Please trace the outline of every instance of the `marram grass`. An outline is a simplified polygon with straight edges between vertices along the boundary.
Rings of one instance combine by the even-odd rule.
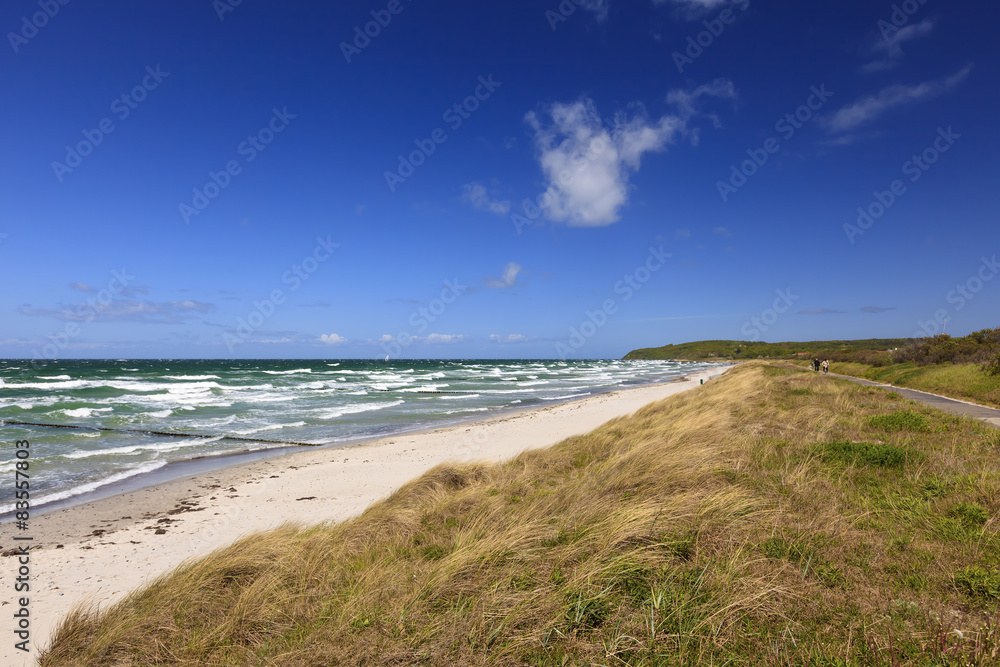
[[[1000,665],[998,622],[1000,567],[1000,431],[922,407],[887,392],[793,369],[751,362],[707,384],[545,450],[529,451],[504,464],[440,465],[348,522],[327,526],[288,526],[243,540],[179,569],[101,613],[79,608],[63,623],[40,664],[133,667],[180,665]]]

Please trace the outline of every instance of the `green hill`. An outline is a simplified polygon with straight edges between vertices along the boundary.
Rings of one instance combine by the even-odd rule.
[[[722,340],[699,341],[659,347],[634,350],[623,358],[630,360],[669,359],[701,361],[719,359],[729,359],[734,360],[763,358],[779,358],[799,356],[831,356],[836,353],[873,352],[889,350],[910,345],[914,339],[904,338],[895,339],[872,339],[839,341],[785,342],[776,343]]]

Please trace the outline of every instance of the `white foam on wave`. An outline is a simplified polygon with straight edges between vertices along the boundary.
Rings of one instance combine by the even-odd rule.
[[[204,438],[189,438],[158,444],[147,443],[122,447],[116,447],[97,450],[81,450],[59,455],[64,458],[73,459],[84,459],[102,456],[121,456],[142,454],[146,452],[155,453],[166,453],[184,449],[206,445],[221,440],[223,435]]]
[[[0,385],[13,390],[28,389],[41,389],[46,390],[61,389],[66,390],[94,386],[100,386],[101,383],[97,383],[81,380],[69,380],[65,381],[60,381],[40,383],[35,382],[19,383],[4,383]]]
[[[449,387],[449,384],[445,383],[446,384],[430,385],[424,385],[415,387],[411,387],[399,389],[400,393],[410,393],[425,392],[436,393],[445,388]]]
[[[146,415],[154,418],[161,419],[168,417],[173,413],[173,410],[169,409],[167,410],[153,412],[143,413]]]
[[[342,406],[338,408],[330,409],[324,408],[313,411],[317,418],[326,420],[333,419],[350,414],[356,414],[365,412],[381,410],[387,408],[394,407],[403,404],[403,400],[392,401],[379,403],[372,403]]]
[[[48,503],[66,499],[94,491],[100,487],[153,471],[166,465],[166,461],[154,461],[112,475],[108,477],[63,491],[39,497],[32,497],[32,505],[36,507]],[[0,513],[6,513],[14,510],[14,505],[0,507]]]
[[[172,376],[166,375],[168,376],[162,376],[166,379],[181,380],[200,380],[221,379],[216,375],[186,375]]]
[[[471,394],[455,395],[451,395],[441,396],[439,400],[460,400],[471,399],[480,397],[480,394],[476,393]]]
[[[261,372],[272,375],[289,375],[301,373],[310,373],[312,372],[310,368],[302,368],[304,369],[299,369],[284,371],[275,371],[265,370]]]
[[[70,417],[77,418],[88,418],[92,416],[96,413],[112,412],[113,408],[80,408],[74,409],[62,410],[61,412]]]
[[[297,422],[284,424],[270,424],[265,426],[247,429],[233,432],[235,435],[246,436],[266,431],[277,430],[284,428],[295,428],[305,426],[306,422],[301,421]]]

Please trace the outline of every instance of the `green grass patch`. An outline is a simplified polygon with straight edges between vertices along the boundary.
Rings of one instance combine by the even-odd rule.
[[[996,569],[988,570],[979,566],[971,566],[963,569],[956,574],[955,579],[956,586],[969,597],[988,602],[1000,601],[1000,573]]]
[[[986,509],[975,503],[962,502],[958,504],[949,512],[949,516],[958,520],[961,524],[967,528],[978,528],[983,526],[990,517]]]
[[[873,416],[868,419],[869,426],[888,432],[911,431],[922,432],[928,430],[928,419],[923,415],[915,413],[911,411],[900,411],[889,414]]]
[[[818,447],[818,454],[821,460],[828,463],[857,466],[866,466],[878,468],[901,468],[914,453],[903,447],[891,444],[864,442],[844,442],[824,443]]]

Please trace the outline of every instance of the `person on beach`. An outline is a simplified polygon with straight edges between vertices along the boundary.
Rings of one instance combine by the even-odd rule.
[[[824,374],[828,373],[830,364],[830,360],[824,360],[822,364],[822,369],[824,373]]]

